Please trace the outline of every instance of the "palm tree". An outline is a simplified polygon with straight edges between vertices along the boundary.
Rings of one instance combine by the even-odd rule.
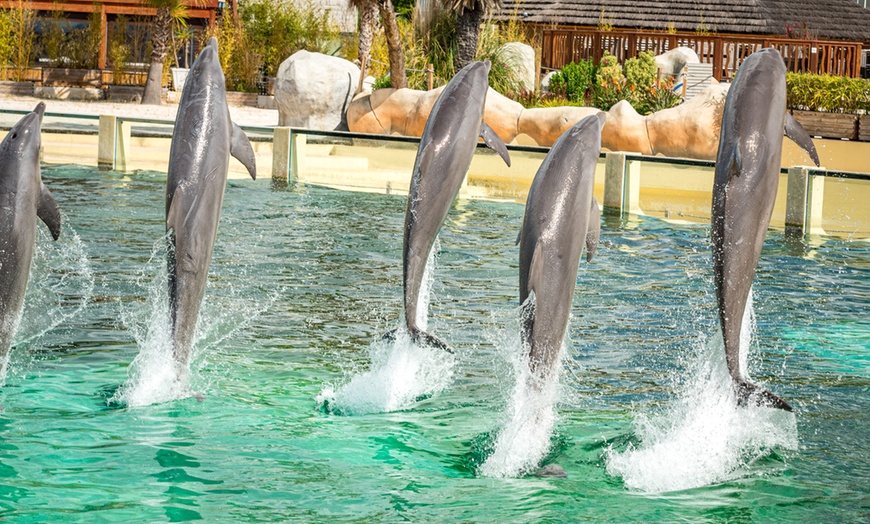
[[[396,18],[396,14],[391,0],[376,0],[383,22],[389,56],[391,87],[398,89],[407,87],[407,80],[404,65],[404,58],[401,39]]]
[[[374,33],[378,21],[377,18],[379,9],[377,3],[373,0],[348,0],[349,7],[357,9],[360,17],[359,38],[359,48],[358,52],[361,69],[361,77],[364,78],[368,68]]]
[[[168,53],[174,22],[183,24],[186,19],[186,7],[178,0],[148,0],[152,7],[158,9],[151,31],[151,61],[142,99],[142,104],[161,105],[162,80],[165,60]]]
[[[501,7],[501,0],[447,0],[449,7],[456,15],[456,25],[457,53],[455,63],[455,67],[457,71],[473,61],[476,53],[481,21],[485,15]]]

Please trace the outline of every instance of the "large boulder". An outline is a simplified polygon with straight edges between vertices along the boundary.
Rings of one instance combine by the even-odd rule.
[[[686,47],[677,47],[655,57],[658,67],[662,69],[663,73],[675,76],[679,75],[687,64],[692,63],[700,63],[699,57],[693,49]]]
[[[709,86],[692,99],[676,107],[656,112],[646,117],[646,128],[653,153],[671,157],[680,157],[710,160],[715,160],[718,152],[722,114],[729,85],[725,84],[715,84]]]
[[[279,112],[279,126],[297,127],[321,130],[347,130],[346,112],[355,92],[360,76],[360,70],[355,64],[343,59],[327,55],[300,50],[287,58],[279,67],[274,85],[275,99]]]
[[[535,50],[530,46],[520,42],[510,42],[503,45],[496,50],[496,54],[510,70],[515,71],[520,85],[521,89],[528,91],[534,91],[536,71],[535,62]]]

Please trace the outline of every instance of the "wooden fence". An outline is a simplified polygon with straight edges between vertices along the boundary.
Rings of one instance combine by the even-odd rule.
[[[806,40],[730,35],[673,34],[648,32],[602,31],[591,29],[543,29],[541,68],[545,71],[559,69],[571,62],[592,59],[597,65],[605,51],[617,57],[621,63],[643,51],[652,51],[656,56],[676,47],[689,47],[697,53],[701,62],[713,64],[713,76],[718,80],[728,80],[735,74],[741,62],[753,52],[766,47],[774,47],[782,54],[789,71],[855,77],[859,77],[862,46],[860,42]]]
[[[22,70],[20,76],[15,68],[9,68],[0,69],[0,81],[18,81],[32,82],[36,85],[43,86],[102,87],[113,85],[144,86],[147,78],[147,71],[136,71],[124,72],[116,77],[112,70],[35,67]]]

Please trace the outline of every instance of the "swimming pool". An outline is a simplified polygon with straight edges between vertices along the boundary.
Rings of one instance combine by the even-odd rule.
[[[594,521],[861,521],[870,518],[870,467],[866,458],[870,421],[870,244],[833,239],[797,246],[775,231],[768,234],[755,285],[756,339],[749,358],[751,375],[796,407],[796,417],[723,407],[702,391],[716,357],[716,322],[707,226],[674,226],[658,219],[605,220],[597,258],[581,267],[558,401],[552,459],[568,471],[568,479],[485,476],[477,473],[510,409],[514,378],[517,278],[516,238],[524,208],[516,204],[461,199],[452,210],[442,233],[430,309],[430,329],[457,348],[430,377],[434,389],[389,411],[330,412],[321,401],[326,391],[348,391],[348,384],[372,371],[383,351],[380,334],[397,325],[401,312],[401,235],[406,197],[341,192],[307,186],[291,192],[271,192],[268,182],[231,181],[227,189],[193,367],[193,387],[204,396],[131,407],[111,400],[130,379],[129,365],[151,343],[160,293],[165,175],[147,172],[125,175],[72,166],[52,166],[42,173],[66,219],[60,242],[53,245],[42,227],[22,324],[5,387],[0,392],[0,515],[11,521],[343,521],[485,522]],[[683,487],[686,476],[702,485]],[[726,435],[737,447],[714,437]]]

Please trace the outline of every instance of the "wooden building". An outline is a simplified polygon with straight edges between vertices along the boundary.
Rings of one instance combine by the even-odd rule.
[[[591,58],[597,61],[605,50],[623,60],[649,49],[658,54],[677,46],[686,46],[694,49],[702,61],[713,65],[713,74],[719,80],[731,78],[744,57],[762,47],[775,47],[780,50],[791,70],[852,76],[859,76],[863,65],[867,73],[867,52],[870,48],[870,11],[853,0],[680,0],[657,1],[617,0],[518,0],[513,3],[507,0],[498,18],[521,20],[535,28],[539,36],[542,71],[557,69],[572,61]]]
[[[101,40],[98,59],[98,69],[106,69],[107,59],[109,26],[114,23],[119,15],[125,15],[129,17],[154,17],[157,10],[144,0],[78,0],[38,1],[0,0],[0,7],[8,9],[24,7],[37,11],[37,19],[44,20],[50,17],[50,13],[58,11],[63,13],[66,21],[73,23],[85,22],[98,9],[101,22]],[[188,24],[196,28],[204,28],[214,23],[219,9],[223,7],[224,0],[181,0],[187,7]]]

